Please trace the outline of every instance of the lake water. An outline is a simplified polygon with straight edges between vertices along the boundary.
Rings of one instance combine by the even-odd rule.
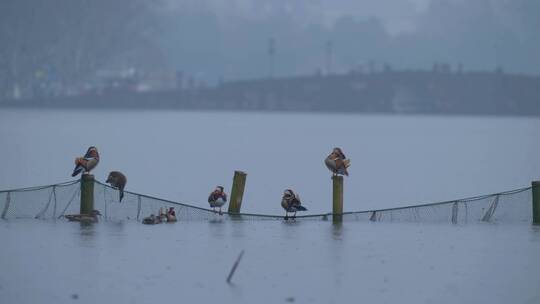
[[[345,211],[352,211],[454,199],[528,186],[533,179],[540,179],[539,139],[540,118],[387,116],[237,113],[114,111],[49,111],[0,109],[0,159],[4,160],[0,174],[0,189],[49,184],[70,180],[74,157],[84,154],[89,145],[98,146],[101,158],[99,166],[93,171],[97,179],[104,181],[111,170],[120,170],[128,176],[127,190],[205,207],[208,194],[218,183],[230,189],[234,170],[242,170],[248,173],[243,212],[281,214],[280,199],[283,189],[290,188],[297,190],[311,213],[328,212],[331,208],[331,179],[323,161],[334,146],[340,146],[351,160],[350,177],[345,179]]]
[[[0,221],[0,234],[3,246],[0,255],[0,303],[128,303],[174,302],[181,303],[286,303],[294,300],[298,303],[538,303],[540,299],[540,229],[526,225],[482,225],[470,224],[466,226],[348,222],[339,227],[328,222],[298,221],[294,223],[268,221],[242,222],[183,222],[150,226],[129,222],[119,224],[107,223],[85,226],[75,223],[28,220]],[[241,250],[245,252],[229,286],[225,281],[234,261]]]
[[[20,220],[0,220],[0,303],[148,303],[154,301],[200,303],[540,303],[540,229],[526,224],[448,224],[368,222],[353,221],[334,226],[330,221],[222,221],[218,215],[213,220],[146,226],[133,221],[84,225],[64,221]],[[351,175],[345,182],[345,211],[379,208],[450,199],[528,186],[531,180],[540,178],[539,140],[540,118],[526,118],[329,115],[238,113],[7,110],[0,109],[0,155],[3,165],[0,175],[0,189],[55,183],[70,179],[74,157],[83,154],[89,145],[97,145],[102,159],[94,173],[102,182],[110,169],[126,172],[129,190],[206,207],[207,193],[218,183],[230,189],[234,169],[249,173],[242,212],[283,214],[278,202],[283,189],[290,187],[299,191],[310,213],[327,212],[331,209],[331,179],[322,161],[333,146],[341,146],[352,160]],[[241,249],[245,254],[230,285],[224,281]]]

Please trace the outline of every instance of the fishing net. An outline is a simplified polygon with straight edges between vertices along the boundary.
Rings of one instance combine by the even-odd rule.
[[[532,219],[532,194],[531,187],[530,187],[510,191],[444,202],[424,204],[395,208],[356,212],[348,212],[344,213],[344,219],[399,222],[447,222],[451,223],[486,222],[523,223],[531,223]]]
[[[54,218],[67,213],[73,213],[78,212],[80,197],[80,185],[78,180],[64,183],[46,186],[0,191],[0,218],[4,219],[15,218],[28,218],[47,219]]]
[[[456,224],[474,222],[528,223],[532,222],[532,194],[531,187],[527,187],[510,191],[437,203],[420,204],[404,207],[342,213],[343,221],[404,222],[443,222]],[[206,220],[283,220],[283,216],[260,214],[229,214],[225,212],[221,216],[212,210],[132,192],[126,192],[122,202],[119,202],[119,191],[105,184],[95,181],[94,186],[94,208],[101,212],[103,220],[115,221],[132,220],[140,221],[151,214],[158,214],[159,210],[174,207],[178,220],[183,221]],[[68,214],[78,214],[80,210],[80,183],[78,180],[64,183],[46,186],[0,191],[0,218],[5,219],[25,218],[48,219],[59,219]],[[296,216],[296,220],[332,220],[332,213]]]

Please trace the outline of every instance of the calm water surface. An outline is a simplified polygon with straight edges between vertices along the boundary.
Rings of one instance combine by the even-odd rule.
[[[280,221],[222,222],[217,215],[215,220],[147,226],[134,222],[115,223],[105,222],[87,226],[62,221],[0,220],[0,303],[149,303],[154,302],[207,303],[430,303],[540,303],[540,230],[528,225],[484,224],[448,225],[347,222],[340,227],[324,221],[300,221],[288,223]],[[345,183],[345,210],[391,207],[406,204],[451,199],[521,187],[540,177],[539,140],[540,120],[536,118],[505,118],[333,115],[239,113],[60,111],[13,110],[0,109],[0,160],[0,189],[46,184],[69,180],[74,157],[83,154],[89,145],[96,145],[101,153],[101,161],[94,173],[102,182],[110,170],[120,170],[127,174],[129,190],[206,207],[206,195],[218,183],[230,188],[234,169],[249,173],[243,211],[280,214],[279,198],[284,188],[291,187],[299,192],[310,212],[329,212],[331,198],[330,175],[322,161],[333,146],[341,146],[352,160],[351,175]],[[224,281],[240,250],[246,251],[230,286]]]
[[[345,184],[345,210],[351,211],[453,199],[523,187],[540,178],[539,140],[540,118],[389,116],[235,113],[115,111],[49,111],[0,109],[0,159],[4,162],[0,171],[0,189],[49,184],[71,179],[74,157],[83,154],[89,145],[98,146],[102,160],[93,173],[103,182],[110,170],[120,170],[128,176],[128,190],[206,207],[207,194],[219,183],[230,189],[234,170],[244,170],[248,175],[243,211],[256,213],[281,213],[280,198],[283,190],[289,187],[298,191],[311,213],[328,212],[331,208],[331,179],[322,161],[334,146],[341,146],[352,161],[350,175]]]
[[[293,299],[298,303],[479,303],[540,303],[540,267],[540,230],[529,226],[473,225],[462,226],[349,222],[337,227],[328,222],[221,222],[217,219],[209,222],[193,222],[147,226],[132,222],[117,224],[108,222],[85,227],[75,223],[28,220],[0,221],[0,235],[4,246],[0,253],[0,297],[2,303],[150,303],[154,301],[193,303],[284,303]],[[245,254],[234,276],[232,285],[226,284],[225,279],[236,257],[243,248]]]

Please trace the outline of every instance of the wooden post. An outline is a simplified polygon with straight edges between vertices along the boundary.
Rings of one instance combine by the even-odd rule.
[[[10,205],[11,197],[11,193],[9,192],[7,192],[6,199],[6,201],[3,212],[2,213],[1,218],[4,219],[6,218],[6,215]]]
[[[532,204],[533,220],[533,224],[536,225],[540,225],[540,181],[533,181],[532,184]]]
[[[228,212],[231,213],[240,213],[242,201],[243,197],[247,174],[241,171],[235,171],[231,193],[230,198]]]
[[[333,183],[333,221],[334,223],[338,222],[342,222],[343,206],[343,176],[334,176],[332,177]]]
[[[81,214],[91,214],[92,210],[94,210],[94,176],[89,174],[83,174],[81,178],[80,213]]]
[[[139,195],[137,195],[138,199],[138,203],[137,216],[137,221],[139,221],[141,209],[141,196]]]

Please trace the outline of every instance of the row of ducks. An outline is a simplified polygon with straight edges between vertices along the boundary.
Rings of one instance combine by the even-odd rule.
[[[348,169],[350,165],[350,159],[347,159],[341,148],[335,147],[332,151],[325,159],[324,163],[334,176],[342,175],[349,176]],[[83,157],[77,157],[75,160],[75,167],[71,176],[74,177],[81,173],[86,175],[97,166],[99,162],[99,154],[96,146],[90,146]],[[282,207],[285,211],[285,220],[289,219],[289,213],[293,213],[292,218],[296,217],[296,212],[308,210],[301,204],[300,196],[291,189],[286,189],[283,194],[281,204]],[[208,198],[208,202],[213,211],[222,214],[222,207],[227,201],[227,196],[222,186],[218,186],[210,194]],[[106,183],[119,190],[119,201],[121,202],[124,195],[124,189],[128,180],[125,175],[118,171],[111,171],[108,176]],[[94,210],[91,214],[87,215],[82,214],[66,216],[68,219],[76,221],[90,221],[90,219],[97,221],[97,216],[100,211]],[[161,212],[159,216],[154,216],[153,221],[157,218],[161,218]]]
[[[285,220],[289,220],[289,213],[293,213],[292,217],[294,220],[297,211],[307,211],[307,208],[301,205],[301,201],[299,195],[290,189],[286,189],[283,194],[281,205],[285,211]],[[143,219],[142,224],[157,224],[167,222],[177,222],[176,214],[174,207],[170,207],[165,213],[161,207],[157,216],[153,214]],[[210,195],[208,199],[210,205],[213,211],[222,215],[222,206],[227,202],[227,196],[222,187],[218,186]],[[81,214],[65,215],[64,217],[70,221],[91,223],[98,222],[98,217],[102,214],[97,210],[92,210],[91,214]],[[215,209],[219,207],[219,211]]]
[[[158,215],[151,214],[150,216],[143,219],[143,224],[156,224],[164,222],[175,222],[177,221],[176,217],[176,213],[173,206],[171,207],[165,212],[163,208],[160,208]],[[64,215],[64,217],[70,221],[77,222],[90,223],[94,223],[98,222],[98,216],[102,216],[99,210],[93,210],[88,214],[80,214]]]
[[[170,207],[168,210],[163,208],[160,208],[157,216],[153,214],[143,219],[142,223],[151,225],[156,224],[168,222],[166,223],[172,223],[177,221],[176,214],[174,207]],[[167,210],[166,212],[163,210]]]

